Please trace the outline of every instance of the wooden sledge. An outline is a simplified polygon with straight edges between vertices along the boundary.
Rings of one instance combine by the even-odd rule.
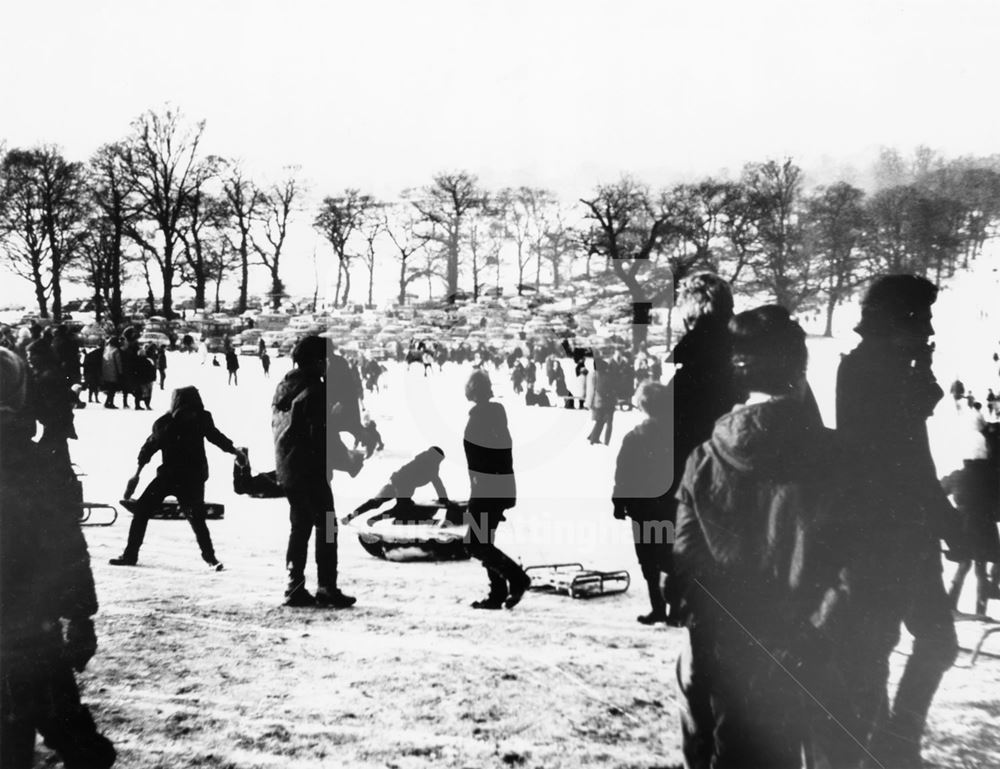
[[[181,506],[174,497],[167,497],[160,505],[158,510],[150,515],[150,519],[171,520],[178,520],[186,518]],[[213,520],[224,519],[225,506],[220,503],[205,502],[206,519]],[[130,499],[123,499],[119,501],[121,506],[133,514],[138,500]]]
[[[531,579],[531,589],[566,594],[575,599],[622,593],[626,592],[630,585],[630,576],[626,570],[612,571],[600,571],[587,569],[580,563],[553,564],[538,565],[525,568],[525,572]]]
[[[116,521],[118,517],[118,509],[114,506],[109,504],[85,502],[81,503],[81,516],[79,521],[80,525],[105,527],[112,526]],[[110,520],[92,519],[95,511],[110,511]]]

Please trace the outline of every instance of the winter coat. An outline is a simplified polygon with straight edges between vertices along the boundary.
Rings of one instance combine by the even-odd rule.
[[[470,409],[463,442],[470,479],[470,497],[483,500],[500,510],[513,507],[516,502],[516,485],[513,468],[512,441],[508,426],[506,413],[502,405],[496,402],[490,401],[477,404]]]
[[[619,382],[614,369],[608,362],[597,360],[595,364],[595,371],[593,375],[593,387],[588,387],[588,400],[587,405],[594,411],[610,410],[616,407],[618,398]]]
[[[53,642],[61,646],[60,633],[53,633],[60,619],[86,619],[97,612],[97,603],[86,544],[79,525],[78,510],[62,505],[40,447],[33,443],[34,421],[28,414],[28,377],[26,365],[12,352],[0,348],[0,657],[7,668],[16,669],[22,664],[44,664]]]
[[[918,554],[938,553],[940,538],[960,536],[961,521],[939,484],[929,445],[926,421],[944,394],[929,369],[929,353],[925,365],[917,366],[889,344],[866,340],[842,359],[837,375],[836,408],[838,431],[859,459],[860,473],[855,482],[864,494],[873,530],[878,533],[867,542],[873,560],[889,571],[878,581],[904,581]]]
[[[410,461],[394,472],[390,477],[388,486],[392,491],[392,496],[399,498],[412,498],[416,490],[424,485],[431,484],[439,498],[446,497],[445,490],[439,475],[439,471],[442,455],[430,448],[418,454]]]
[[[105,385],[117,386],[122,378],[122,364],[121,353],[119,349],[109,345],[105,349],[103,354],[102,369],[102,380]]]
[[[284,377],[277,387],[272,403],[272,430],[274,439],[277,482],[287,490],[329,483],[334,469],[349,470],[354,469],[354,462],[347,448],[341,440],[331,417],[331,409],[327,399],[327,389],[322,377],[310,375],[296,367]]]
[[[103,365],[103,352],[100,348],[96,348],[86,354],[84,358],[83,368],[84,374],[84,382],[88,388],[97,388],[101,385]]]
[[[845,490],[849,489],[847,458],[832,431],[825,429],[808,408],[790,398],[779,398],[755,405],[739,406],[716,422],[711,438],[690,454],[680,488],[674,553],[676,566],[684,581],[691,624],[708,628],[722,638],[746,647],[755,639],[780,649],[816,631],[835,632],[844,615],[846,591],[842,578],[851,554],[846,546],[848,532],[853,536],[854,507]]]
[[[672,361],[677,367],[669,385],[674,413],[673,485],[670,492],[675,493],[684,473],[688,456],[697,446],[710,438],[717,419],[728,412],[738,401],[731,373],[729,336],[725,326],[698,323],[681,338],[672,352]],[[654,371],[653,378],[657,382],[660,378]]]
[[[656,520],[672,520],[675,515],[676,503],[670,492],[672,479],[669,474],[673,455],[672,414],[662,418],[648,418],[630,431],[624,438],[617,458],[614,487],[612,497],[615,507],[623,509],[625,514],[637,521]]]
[[[181,483],[203,483],[210,477],[204,442],[209,441],[227,453],[234,453],[234,443],[216,428],[211,413],[205,410],[197,389],[193,387],[183,387],[174,391],[170,410],[154,421],[150,434],[140,449],[138,459],[139,465],[145,465],[157,451],[161,452],[162,462],[156,475]]]

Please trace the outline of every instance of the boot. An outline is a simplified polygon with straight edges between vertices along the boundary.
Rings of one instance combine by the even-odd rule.
[[[317,591],[315,597],[316,604],[320,606],[336,609],[342,609],[349,608],[355,604],[357,599],[354,597],[346,595],[337,588],[320,587]]]

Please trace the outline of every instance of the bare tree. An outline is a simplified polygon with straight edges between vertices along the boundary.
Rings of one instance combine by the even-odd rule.
[[[384,204],[376,202],[364,215],[359,229],[366,248],[361,255],[368,272],[367,306],[373,306],[374,275],[376,262],[376,242],[384,231],[384,225],[385,217],[383,212]]]
[[[205,125],[204,120],[186,126],[179,111],[168,107],[161,113],[148,111],[133,121],[131,134],[123,145],[122,158],[138,218],[128,226],[129,235],[142,249],[145,256],[155,262],[163,286],[162,303],[164,316],[173,317],[172,291],[178,284],[177,250],[181,242],[182,219],[186,209],[186,201],[196,183],[199,148]]]
[[[375,200],[369,195],[365,195],[356,189],[347,189],[342,196],[324,198],[314,222],[315,229],[323,235],[331,245],[338,260],[338,273],[334,305],[346,304],[350,289],[350,259],[355,255],[351,248],[351,241],[359,232],[366,217],[375,205]],[[342,283],[344,289],[341,297]]]
[[[589,245],[588,251],[604,256],[610,264],[615,275],[628,290],[632,306],[633,348],[637,348],[645,340],[653,305],[670,297],[674,287],[668,271],[654,263],[667,222],[665,212],[654,208],[648,188],[631,177],[624,176],[615,184],[598,186],[591,199],[581,199],[591,226],[587,238]]]
[[[0,208],[0,236],[7,262],[14,273],[31,281],[42,317],[48,317],[48,301],[51,297],[52,316],[59,321],[62,313],[62,284],[65,271],[80,254],[89,202],[85,193],[83,168],[81,164],[67,161],[55,147],[45,146],[27,150],[14,149],[6,154],[1,167],[3,179],[2,194],[3,204]]]
[[[122,303],[122,287],[125,277],[125,266],[128,260],[126,248],[126,235],[134,223],[136,212],[130,205],[132,189],[124,162],[124,148],[119,142],[102,146],[91,159],[89,165],[90,191],[100,215],[89,230],[99,233],[98,242],[91,245],[90,250],[99,249],[103,255],[100,260],[100,277],[100,290],[95,283],[94,288],[102,293],[110,320],[117,326],[123,320]]]
[[[229,223],[231,209],[222,197],[211,193],[208,189],[210,182],[217,181],[222,160],[212,155],[196,167],[192,175],[191,191],[184,201],[185,211],[179,230],[183,259],[179,264],[182,278],[193,285],[195,292],[195,308],[204,309],[206,305],[206,289],[213,272],[214,254],[223,248],[223,234]]]
[[[453,301],[458,288],[461,243],[463,238],[463,227],[469,214],[484,205],[485,194],[479,186],[477,177],[465,171],[437,174],[432,183],[418,192],[406,191],[404,195],[417,210],[424,225],[423,237],[440,245],[440,251],[433,249],[426,250],[428,255],[442,253],[445,263],[444,273],[449,301]]]
[[[399,264],[398,283],[398,305],[405,305],[408,285],[413,281],[423,276],[423,271],[414,258],[426,247],[426,240],[418,234],[418,224],[413,213],[413,207],[408,204],[394,206],[383,212],[383,229],[395,247],[397,260]]]
[[[229,208],[228,219],[231,225],[227,233],[230,249],[239,256],[240,284],[238,303],[239,312],[243,312],[247,309],[250,257],[253,249],[252,242],[252,229],[261,209],[263,195],[253,181],[246,176],[242,167],[238,162],[229,161],[226,166],[222,187],[224,196]]]
[[[293,213],[297,212],[303,190],[297,176],[299,168],[289,167],[285,179],[272,185],[262,194],[260,202],[260,214],[255,231],[260,234],[252,238],[253,246],[263,265],[268,269],[271,279],[270,296],[272,309],[277,310],[285,293],[283,283],[280,277],[280,264],[289,224]]]

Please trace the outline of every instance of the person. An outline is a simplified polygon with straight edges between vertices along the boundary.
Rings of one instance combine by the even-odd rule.
[[[104,407],[110,409],[116,409],[114,398],[121,385],[122,377],[122,365],[120,349],[121,343],[119,337],[110,337],[103,351],[102,368],[102,382],[106,395]]]
[[[489,577],[489,593],[487,597],[473,602],[472,607],[476,609],[496,610],[504,607],[511,609],[517,605],[530,585],[530,579],[520,566],[495,546],[494,541],[497,528],[505,518],[504,513],[516,504],[516,484],[513,467],[512,442],[503,405],[493,401],[492,386],[487,372],[478,369],[470,375],[465,387],[466,398],[475,405],[470,409],[463,441],[470,481],[470,498],[464,521],[469,526],[468,549],[470,555],[481,562]]]
[[[166,348],[161,344],[156,350],[156,369],[158,373],[159,385],[159,390],[164,391],[167,366]]]
[[[230,344],[226,346],[225,353],[226,366],[228,374],[227,384],[231,385],[238,385],[238,378],[239,362],[237,354]]]
[[[118,566],[136,566],[150,517],[158,511],[165,497],[172,495],[176,497],[193,530],[204,561],[213,571],[223,571],[223,565],[217,558],[206,520],[204,489],[209,473],[204,441],[208,440],[224,452],[239,456],[239,452],[231,440],[218,430],[210,413],[205,408],[197,387],[190,386],[174,389],[169,411],[154,421],[150,434],[139,451],[137,469],[127,483],[125,497],[133,516],[125,549],[120,556],[110,560],[110,564]],[[130,499],[138,484],[141,471],[158,451],[163,458],[155,476],[137,500]]]
[[[138,368],[140,353],[138,341],[139,335],[138,330],[133,326],[129,326],[123,331],[119,354],[121,369],[119,381],[119,387],[122,394],[122,408],[129,408],[128,402],[129,396],[133,397],[136,410],[141,410],[140,397],[140,384]]]
[[[743,393],[742,403],[716,421],[710,438],[690,453],[678,492],[675,563],[683,578],[692,654],[698,659],[698,688],[683,688],[688,710],[707,707],[707,718],[694,722],[702,732],[686,732],[685,753],[689,766],[801,768],[804,750],[812,754],[816,700],[831,714],[842,714],[843,696],[828,668],[829,648],[839,633],[848,591],[843,576],[847,554],[842,545],[850,517],[844,457],[833,432],[825,428],[807,399],[805,334],[782,307],[767,306],[736,315],[729,325],[735,381]],[[843,756],[839,743],[829,739],[821,744],[827,756]],[[702,754],[691,756],[690,747],[697,746]]]
[[[997,508],[996,479],[990,460],[985,418],[966,401],[964,384],[957,379],[951,386],[952,404],[950,416],[953,428],[948,436],[954,470],[942,478],[942,486],[951,497],[961,516],[965,539],[969,547],[967,557],[960,562],[951,582],[949,597],[952,609],[956,610],[964,582],[974,562],[977,585],[975,613],[985,616],[988,600],[1000,597],[1000,591],[987,573],[987,564],[1000,562],[1000,544],[994,512]]]
[[[301,339],[292,351],[293,368],[277,386],[272,403],[272,430],[274,438],[277,481],[285,492],[290,507],[290,531],[286,555],[287,586],[284,595],[285,605],[293,607],[321,606],[340,609],[354,606],[356,598],[343,593],[338,586],[337,522],[334,513],[334,502],[330,484],[334,470],[345,470],[353,476],[359,473],[363,459],[360,453],[349,451],[339,437],[340,430],[361,430],[359,405],[348,363],[334,353],[331,341],[311,334]],[[314,530],[318,589],[314,596],[305,587],[305,570],[310,536]]]
[[[863,298],[861,320],[855,331],[862,337],[859,346],[842,358],[836,377],[836,426],[862,467],[853,483],[865,493],[867,535],[863,538],[865,555],[854,575],[854,642],[843,651],[845,670],[864,731],[859,737],[882,767],[920,767],[920,741],[930,704],[944,674],[956,659],[958,648],[949,600],[943,582],[939,539],[947,539],[953,558],[963,558],[960,521],[939,484],[930,451],[926,421],[944,395],[931,370],[933,347],[928,341],[934,333],[931,310],[938,289],[927,279],[912,275],[888,275],[874,281]],[[915,638],[892,704],[888,698],[889,656],[899,640],[902,622]]]
[[[678,287],[677,312],[686,330],[671,352],[671,359],[677,369],[667,385],[670,390],[668,400],[674,404],[673,457],[668,498],[674,500],[691,451],[711,437],[716,420],[728,412],[737,402],[737,394],[732,381],[728,324],[733,315],[733,298],[729,284],[716,274],[702,271],[688,276]],[[677,660],[677,678],[688,705],[682,720],[682,742],[684,754],[689,766],[708,766],[711,756],[707,754],[703,736],[714,728],[709,699],[702,685],[704,660],[691,654],[695,639],[689,629],[689,644]],[[682,575],[676,574],[667,583],[666,602],[677,621],[687,622],[683,598]],[[659,359],[654,357],[651,367],[651,381],[660,381]]]
[[[198,346],[201,358],[200,365],[204,365],[206,363],[209,352],[209,350],[206,338],[202,337],[199,342],[199,346]]]
[[[514,359],[512,364],[510,376],[513,388],[515,394],[520,394],[524,391],[525,371],[524,367],[519,359]]]
[[[114,744],[100,733],[87,707],[82,703],[73,671],[82,672],[97,650],[97,641],[93,621],[98,605],[86,542],[78,524],[79,512],[62,504],[58,496],[46,492],[51,488],[45,463],[31,439],[36,427],[29,406],[30,379],[24,361],[11,350],[0,348],[0,660],[0,765],[7,769],[29,769],[33,766],[36,731],[69,767],[108,768],[116,762]]]
[[[371,520],[378,520],[414,508],[413,496],[417,489],[429,484],[434,488],[439,503],[446,506],[451,504],[444,485],[440,477],[440,465],[444,458],[444,451],[436,446],[431,446],[392,473],[388,481],[375,495],[342,519],[342,523],[346,524],[364,513],[378,509],[391,500],[397,500],[393,510],[376,516]]]
[[[617,459],[614,486],[612,497],[614,518],[621,520],[632,518],[634,547],[650,600],[650,612],[637,618],[638,622],[648,625],[668,622],[664,593],[661,587],[662,575],[671,575],[671,547],[675,522],[676,505],[669,495],[670,481],[665,479],[663,468],[671,465],[673,450],[673,408],[668,387],[658,383],[647,383],[640,387],[637,403],[647,418],[624,437]]]
[[[593,386],[586,389],[589,397],[589,404],[594,422],[593,427],[588,437],[589,443],[594,446],[599,443],[602,429],[604,433],[603,443],[609,446],[619,390],[619,382],[616,375],[616,370],[611,361],[607,361],[595,354],[594,361]]]
[[[139,353],[135,362],[135,410],[141,410],[144,404],[146,410],[151,410],[151,401],[152,393],[157,376],[156,362],[157,354],[156,345],[150,345]]]
[[[99,392],[101,388],[104,346],[105,345],[101,344],[85,354],[83,362],[83,370],[84,384],[88,393],[88,403],[100,403]]]
[[[260,359],[264,376],[265,378],[269,378],[270,364],[271,360],[266,348],[260,352]]]

